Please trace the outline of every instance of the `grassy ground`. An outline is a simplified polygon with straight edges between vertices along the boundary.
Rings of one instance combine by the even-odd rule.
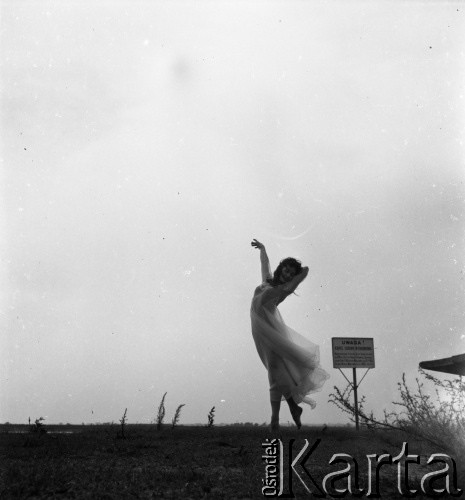
[[[169,498],[179,499],[200,498],[263,498],[261,491],[265,471],[261,443],[270,436],[267,428],[254,426],[246,427],[227,426],[215,428],[180,426],[172,430],[167,427],[158,432],[155,426],[127,425],[126,439],[117,438],[118,426],[106,426],[62,427],[76,432],[68,434],[49,433],[44,435],[12,433],[12,428],[0,428],[0,498],[77,498],[82,499]],[[321,442],[306,464],[319,485],[326,474],[343,469],[345,465],[328,465],[333,453],[347,453],[355,457],[359,465],[360,487],[367,486],[367,454],[391,453],[393,457],[400,453],[403,441],[408,441],[410,454],[421,454],[421,465],[410,466],[409,482],[414,487],[420,488],[420,479],[428,470],[425,465],[426,457],[441,451],[393,432],[357,431],[345,428],[304,428],[299,431],[283,429],[282,438],[286,450],[290,439],[295,438],[294,458],[301,449],[306,438],[312,444],[320,437]],[[404,498],[397,490],[397,466],[386,466],[381,469],[380,493],[382,498]],[[291,475],[293,491],[297,498],[311,498],[296,476]],[[457,457],[459,485],[463,487],[464,469]]]

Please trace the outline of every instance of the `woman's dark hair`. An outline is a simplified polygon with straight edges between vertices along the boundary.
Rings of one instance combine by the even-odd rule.
[[[279,264],[274,273],[272,278],[268,278],[266,281],[273,286],[277,286],[281,284],[280,277],[282,270],[285,266],[293,267],[296,271],[296,275],[300,274],[302,270],[302,264],[299,260],[289,257],[282,260]]]

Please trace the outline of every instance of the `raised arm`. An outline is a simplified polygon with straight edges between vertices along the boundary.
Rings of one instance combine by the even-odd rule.
[[[272,277],[269,260],[266,250],[264,245],[257,240],[255,238],[251,243],[252,246],[260,250],[261,271],[262,277],[262,283],[267,279]]]

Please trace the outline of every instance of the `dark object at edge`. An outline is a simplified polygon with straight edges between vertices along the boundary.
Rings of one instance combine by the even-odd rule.
[[[461,376],[465,375],[465,353],[460,355],[452,356],[452,357],[428,361],[423,361],[419,363],[420,368],[424,369],[453,374]]]

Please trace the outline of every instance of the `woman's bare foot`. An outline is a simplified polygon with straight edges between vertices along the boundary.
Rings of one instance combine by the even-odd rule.
[[[301,427],[301,415],[303,411],[301,407],[299,406],[298,405],[292,397],[286,399],[287,402],[293,419],[298,429],[302,428]]]
[[[301,427],[301,415],[303,411],[302,408],[297,405],[296,406],[296,407],[291,410],[291,414],[294,421],[298,429],[302,428]]]

